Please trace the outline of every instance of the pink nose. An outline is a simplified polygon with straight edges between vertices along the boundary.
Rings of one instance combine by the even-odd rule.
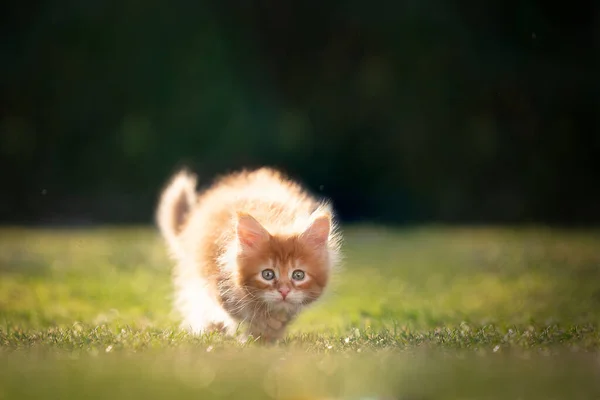
[[[290,291],[290,289],[288,288],[280,288],[278,289],[284,300]]]

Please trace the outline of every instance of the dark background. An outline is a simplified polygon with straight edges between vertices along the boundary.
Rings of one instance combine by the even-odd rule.
[[[380,223],[504,223],[595,224],[600,222],[600,172],[599,95],[600,7],[597,2],[491,1],[447,1],[437,0],[381,1],[141,1],[58,0],[31,2],[8,2],[1,6],[0,121],[0,167],[3,179],[0,201],[0,223],[151,223],[159,189],[178,166],[188,164],[205,182],[232,169],[266,164],[280,167],[321,195],[330,196],[344,221],[368,220]]]

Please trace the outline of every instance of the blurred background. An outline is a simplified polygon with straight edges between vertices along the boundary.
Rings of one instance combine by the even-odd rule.
[[[600,170],[599,95],[600,7],[594,2],[554,3],[537,0],[472,2],[435,0],[294,2],[259,0],[233,1],[62,1],[9,2],[1,6],[0,121],[0,166],[3,190],[0,199],[0,224],[84,224],[151,223],[158,195],[167,178],[182,164],[191,167],[205,184],[217,175],[243,167],[274,165],[309,186],[315,194],[332,198],[341,218],[347,222],[364,221],[389,224],[433,222],[452,223],[519,223],[587,225],[600,223]]]

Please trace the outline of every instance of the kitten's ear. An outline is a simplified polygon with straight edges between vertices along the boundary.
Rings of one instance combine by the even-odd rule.
[[[254,218],[250,215],[246,213],[237,213],[237,222],[236,233],[243,250],[249,250],[257,248],[264,243],[269,240],[270,236],[269,232]]]
[[[314,218],[310,224],[300,236],[301,240],[302,240],[309,245],[315,247],[321,247],[327,244],[331,228],[331,216],[328,214],[320,214]]]

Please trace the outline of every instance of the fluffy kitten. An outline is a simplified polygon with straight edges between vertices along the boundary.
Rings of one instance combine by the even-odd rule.
[[[174,273],[176,293],[176,305],[183,318],[183,327],[199,334],[217,329],[232,335],[236,333],[240,322],[247,326],[246,332],[267,341],[282,338],[286,327],[303,308],[319,298],[328,284],[330,274],[338,259],[340,236],[336,231],[329,204],[317,201],[298,185],[273,169],[264,168],[250,172],[244,171],[221,178],[199,196],[196,192],[196,177],[185,170],[175,175],[162,193],[157,212],[158,225],[177,264]]]

